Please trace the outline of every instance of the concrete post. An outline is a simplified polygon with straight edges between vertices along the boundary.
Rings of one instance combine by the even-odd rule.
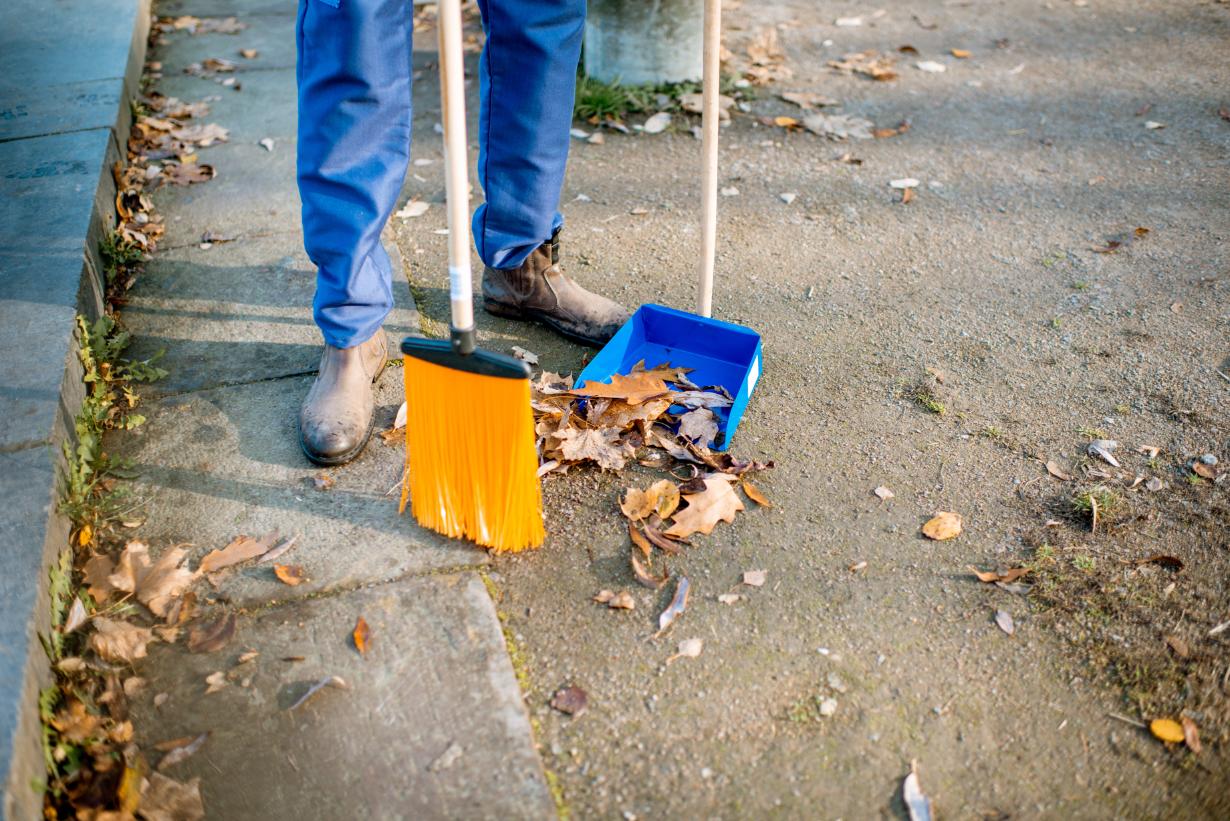
[[[584,39],[584,70],[587,76],[606,83],[618,82],[623,85],[638,85],[701,80],[702,73],[703,0],[589,0]]]

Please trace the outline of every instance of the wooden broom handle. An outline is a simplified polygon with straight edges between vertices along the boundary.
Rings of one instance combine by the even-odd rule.
[[[452,327],[457,330],[474,329],[472,281],[468,225],[469,221],[469,196],[461,0],[438,0],[439,63],[446,174],[446,196],[451,316]]]
[[[710,317],[712,313],[712,299],[716,246],[718,182],[718,156],[721,28],[721,0],[704,0],[703,40],[702,156],[701,251],[697,311],[701,316]]]

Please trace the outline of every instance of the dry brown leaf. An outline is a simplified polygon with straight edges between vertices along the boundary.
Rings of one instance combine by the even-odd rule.
[[[1011,583],[1032,572],[1030,568],[1020,567],[1011,569],[1002,573],[995,571],[980,571],[975,567],[970,564],[969,569],[981,582],[988,583],[1002,582],[1007,583]]]
[[[196,579],[196,574],[182,566],[188,552],[182,548],[171,548],[163,552],[156,562],[151,563],[148,546],[140,541],[130,541],[126,546],[109,580],[114,589],[132,593],[156,615],[165,617],[172,604]]]
[[[719,431],[719,426],[717,417],[712,410],[702,407],[688,412],[679,417],[678,436],[704,447],[712,447]]]
[[[665,395],[670,391],[658,371],[654,371],[635,371],[627,375],[613,374],[609,384],[600,382],[588,382],[585,387],[573,389],[570,393],[575,396],[590,397],[600,397],[623,400],[632,406]]]
[[[627,489],[623,498],[620,503],[621,510],[627,518],[635,522],[645,518],[654,512],[654,502],[649,493],[638,488],[633,487]]]
[[[213,165],[205,164],[168,162],[162,166],[161,178],[173,184],[184,186],[207,181],[212,179],[217,175]]]
[[[809,110],[816,107],[837,105],[838,101],[816,92],[782,92],[778,96],[783,100],[794,104],[805,110]]]
[[[95,632],[90,636],[89,647],[106,661],[121,663],[130,663],[147,655],[147,644],[153,641],[152,631],[125,622],[97,616],[92,621]]]
[[[606,604],[612,600],[615,596],[614,592],[608,589],[603,589],[592,597],[592,601],[602,604]]]
[[[268,551],[277,539],[278,534],[275,530],[258,539],[243,535],[238,536],[222,549],[213,551],[205,556],[199,565],[198,572],[203,573],[209,573],[259,557]]]
[[[858,73],[877,81],[889,81],[897,79],[898,75],[893,67],[894,59],[891,55],[878,53],[874,49],[858,53],[847,54],[840,60],[832,60],[828,62],[829,66],[843,73],[851,74]]]
[[[200,821],[206,816],[200,791],[200,777],[195,777],[184,784],[155,772],[149,775],[141,794],[139,808],[140,817],[146,821]]]
[[[194,737],[188,736],[155,745],[155,749],[167,753],[158,762],[157,767],[160,771],[180,763],[195,754],[204,744],[211,734],[207,731]]]
[[[745,479],[742,482],[742,487],[746,495],[753,501],[763,507],[772,507],[772,504],[755,485]]]
[[[1199,754],[1202,750],[1202,746],[1199,736],[1198,728],[1194,720],[1186,716],[1182,716],[1181,721],[1185,743],[1194,754]]]
[[[594,428],[615,428],[621,430],[626,430],[638,422],[649,423],[656,421],[668,411],[676,394],[668,394],[665,398],[651,399],[634,405],[622,400],[602,400],[610,403],[598,410],[596,401],[592,403],[587,419]]]
[[[620,440],[622,431],[613,428],[591,429],[584,430],[570,428],[555,435],[560,439],[560,452],[564,459],[572,462],[595,461],[601,468],[616,471],[621,470],[633,453],[633,449]]]
[[[115,590],[109,579],[114,571],[114,563],[110,557],[102,554],[91,557],[86,563],[83,569],[84,580],[88,587],[88,592],[98,606],[103,604]]]
[[[1165,642],[1170,649],[1181,659],[1186,659],[1190,657],[1190,648],[1186,641],[1179,637],[1171,635],[1165,637]]]
[[[680,550],[680,546],[667,537],[656,527],[650,524],[646,523],[643,531],[646,538],[653,544],[665,552],[670,555],[677,555]]]
[[[1215,480],[1217,477],[1217,472],[1215,468],[1197,460],[1191,463],[1191,468],[1192,472],[1201,477],[1210,480]]]
[[[74,632],[85,624],[88,619],[88,615],[84,605],[79,597],[74,597],[62,629],[63,634],[67,635]]]
[[[646,538],[636,527],[634,523],[628,522],[629,534],[632,542],[635,547],[640,550],[644,557],[648,559],[652,552],[652,547]]]
[[[211,653],[221,649],[233,638],[236,630],[237,618],[234,612],[223,615],[211,621],[195,623],[189,630],[188,645],[189,651],[193,653]]]
[[[1046,469],[1050,475],[1063,481],[1072,481],[1072,476],[1068,473],[1057,463],[1053,461],[1049,461],[1045,463]]]
[[[954,512],[941,511],[922,526],[922,533],[929,538],[935,540],[946,540],[954,538],[962,532],[962,519],[960,515]]]
[[[99,735],[102,724],[100,717],[91,712],[82,701],[76,698],[72,698],[65,708],[58,711],[50,722],[66,741],[77,744],[81,744]]]
[[[628,591],[621,591],[616,594],[607,602],[607,606],[611,609],[632,610],[635,608],[635,602],[631,595]]]
[[[1183,728],[1178,722],[1168,718],[1157,718],[1150,722],[1149,728],[1152,734],[1161,741],[1168,743],[1182,743],[1186,740]]]
[[[306,578],[304,568],[298,565],[289,565],[275,564],[273,568],[275,574],[278,579],[289,586],[296,586],[303,582]]]
[[[239,50],[240,56],[245,59],[256,59],[259,55],[258,50],[253,48],[244,48]]]
[[[630,563],[634,576],[639,584],[647,588],[656,590],[661,588],[669,580],[669,573],[664,565],[661,577],[653,575],[635,553],[630,553]]]
[[[370,645],[370,629],[367,623],[363,617],[359,616],[352,633],[352,637],[355,647],[361,655],[365,655]]]
[[[588,701],[587,693],[575,685],[559,689],[553,696],[550,702],[550,706],[558,711],[574,717],[581,715],[587,709]]]
[[[1132,561],[1138,566],[1148,564],[1156,564],[1169,570],[1176,571],[1182,570],[1184,566],[1184,562],[1177,557],[1164,554],[1155,554]]]
[[[746,508],[732,488],[727,476],[720,478],[707,478],[703,480],[705,490],[699,493],[683,494],[688,506],[674,514],[674,524],[666,531],[666,535],[676,537],[685,538],[697,532],[709,535],[719,521],[732,522],[737,512]]]

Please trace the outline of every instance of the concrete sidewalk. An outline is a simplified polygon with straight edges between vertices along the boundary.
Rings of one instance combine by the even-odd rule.
[[[199,776],[209,818],[427,817],[544,818],[555,814],[497,614],[479,572],[488,562],[486,552],[424,532],[396,512],[404,449],[375,437],[359,461],[326,474],[308,463],[297,445],[297,413],[319,360],[320,337],[310,315],[316,273],[302,250],[295,180],[294,3],[182,1],[159,11],[198,16],[236,13],[248,27],[238,35],[171,33],[152,52],[163,68],[158,90],[189,102],[214,95],[209,120],[230,129],[229,141],[201,152],[218,176],[205,184],[161,189],[154,198],[169,227],[160,250],[129,294],[122,316],[136,338],[135,358],[163,351],[168,377],[142,393],[147,424],[109,440],[116,455],[131,460],[146,522],[132,534],[156,547],[189,542],[198,556],[238,536],[277,530],[298,540],[285,560],[304,567],[309,581],[292,588],[277,580],[269,564],[248,568],[224,580],[207,598],[208,613],[238,612],[236,638],[220,653],[193,655],[182,645],[156,645],[138,671],[150,684],[132,704],[140,745],[210,730],[209,743],[171,774],[182,781]],[[386,243],[397,264],[395,309],[385,324],[391,347],[422,327],[392,235]],[[390,427],[402,397],[401,368],[391,366],[378,382],[376,430]],[[210,57],[235,59],[240,92],[183,72],[184,67]],[[327,688],[293,711],[288,709],[315,681],[340,676],[348,688]],[[349,637],[360,615],[371,625],[371,649],[360,656]],[[204,696],[208,674],[226,671],[230,686]],[[204,232],[234,239],[202,248]],[[239,667],[239,655],[258,651],[256,660]],[[415,60],[421,70],[434,55],[425,50]],[[260,56],[241,61],[236,52],[251,48]]]

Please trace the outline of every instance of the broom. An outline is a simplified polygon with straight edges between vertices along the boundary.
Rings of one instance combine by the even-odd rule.
[[[406,398],[407,463],[400,510],[410,501],[415,519],[423,526],[453,538],[466,538],[500,553],[539,546],[545,538],[527,365],[512,357],[476,348],[468,231],[468,188],[460,0],[440,0],[438,7],[441,89],[444,129],[451,320],[451,340],[408,338],[402,341]]]

